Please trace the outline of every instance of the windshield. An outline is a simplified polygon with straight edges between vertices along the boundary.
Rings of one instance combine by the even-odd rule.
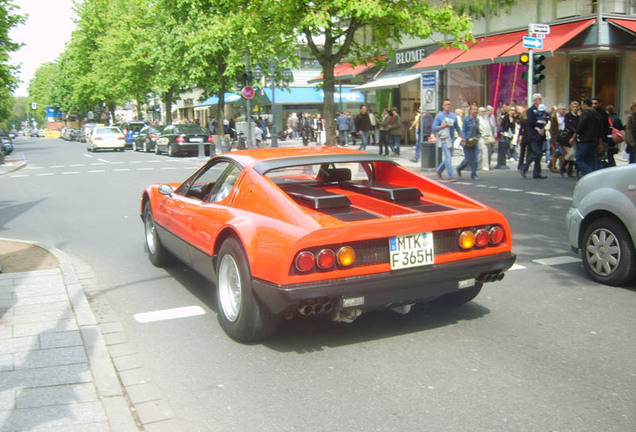
[[[100,127],[96,128],[94,133],[97,134],[121,134],[121,132],[118,128],[108,127]]]
[[[351,163],[325,163],[317,164],[292,166],[274,169],[263,174],[270,178],[277,184],[298,183],[328,183],[350,181],[368,181],[373,180],[374,176],[372,163],[366,162],[355,162]]]
[[[189,124],[191,125],[179,125],[175,127],[176,132],[182,134],[208,134],[208,132],[203,128],[199,125],[193,124]]]

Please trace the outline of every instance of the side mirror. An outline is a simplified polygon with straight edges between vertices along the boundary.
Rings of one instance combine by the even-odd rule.
[[[172,195],[174,191],[172,187],[166,184],[163,184],[159,186],[158,190],[160,194],[168,196]]]

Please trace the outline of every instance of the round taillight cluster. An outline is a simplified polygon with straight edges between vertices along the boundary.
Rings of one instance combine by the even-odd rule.
[[[505,234],[503,229],[499,226],[494,226],[492,227],[479,227],[475,229],[462,231],[459,236],[458,242],[461,249],[466,250],[474,248],[483,248],[489,246],[495,246],[500,244],[503,242]]]
[[[302,273],[306,273],[317,270],[320,271],[334,270],[337,266],[344,267],[348,267],[354,264],[355,260],[355,252],[353,248],[348,246],[342,246],[335,253],[333,249],[325,248],[316,252],[304,251],[299,252],[296,256],[294,263],[296,270]]]

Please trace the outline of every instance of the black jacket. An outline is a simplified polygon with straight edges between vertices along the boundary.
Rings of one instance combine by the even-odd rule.
[[[577,130],[577,134],[579,142],[598,142],[599,138],[603,138],[603,133],[602,116],[595,109],[590,108],[583,111],[580,116]]]

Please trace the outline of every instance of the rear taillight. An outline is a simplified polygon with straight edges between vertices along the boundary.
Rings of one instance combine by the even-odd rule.
[[[458,240],[459,247],[464,250],[469,250],[475,247],[478,248],[484,248],[488,246],[496,246],[502,243],[505,237],[505,233],[502,227],[497,225],[489,227],[489,226],[478,227],[461,231]]]
[[[175,141],[179,143],[185,143],[186,141],[186,139],[182,136],[178,136]]]
[[[103,140],[103,138],[101,137],[96,137],[92,138],[96,141],[99,140]]]
[[[122,136],[120,136],[116,139],[120,140],[124,140],[124,137]]]
[[[207,142],[212,143],[213,141],[213,137],[212,135],[208,136],[207,141]]]
[[[340,266],[346,267],[350,266],[355,262],[355,258],[356,254],[353,248],[348,246],[344,246],[339,249],[336,255],[337,257],[337,261]]]
[[[304,251],[298,254],[295,260],[295,265],[297,270],[302,273],[306,273],[314,269],[315,259],[314,255],[310,252]]]
[[[294,262],[295,268],[299,273],[306,273],[314,271],[327,271],[334,270],[338,268],[349,267],[353,265],[355,261],[355,252],[353,248],[349,246],[343,246],[336,251],[330,248],[324,248],[314,252],[305,250],[298,253]]]
[[[157,137],[156,135],[149,135],[149,138],[154,139],[158,138]]]
[[[317,255],[317,263],[318,267],[322,270],[329,270],[335,265],[336,261],[336,257],[334,252],[330,249],[322,249]]]

